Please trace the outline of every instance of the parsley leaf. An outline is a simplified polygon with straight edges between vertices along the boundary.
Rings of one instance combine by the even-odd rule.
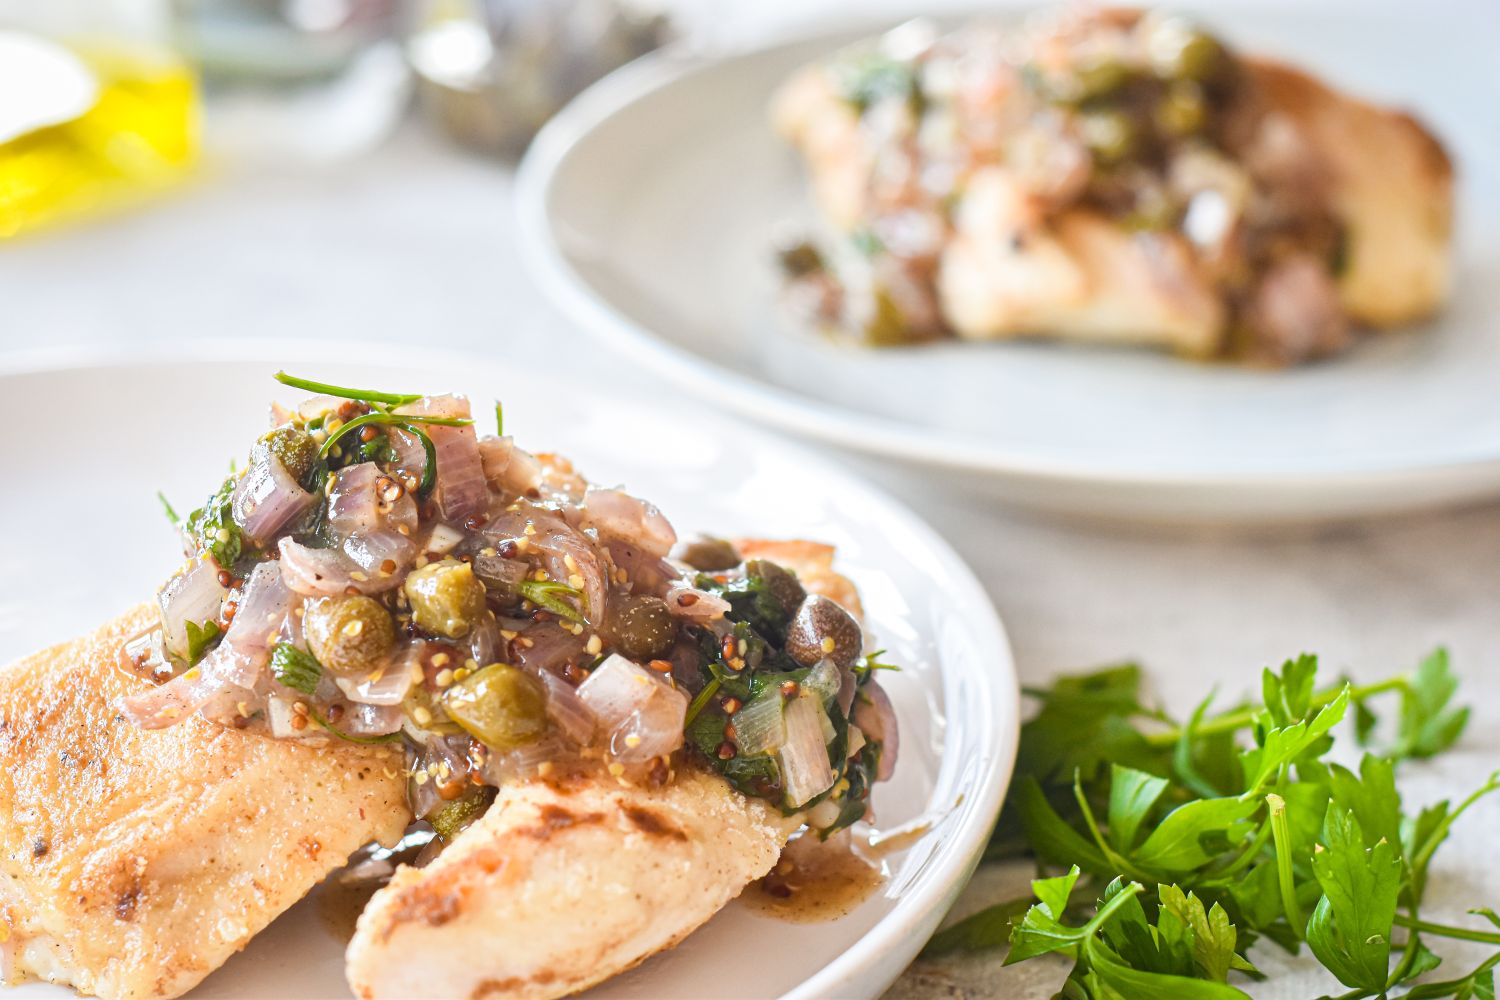
[[[279,642],[273,648],[270,664],[273,676],[279,683],[305,694],[312,694],[316,689],[322,676],[322,667],[312,655],[289,643]]]
[[[196,664],[208,650],[220,638],[221,632],[219,625],[214,621],[206,621],[202,625],[189,621],[184,623],[188,639],[187,660],[190,665]]]
[[[1323,894],[1307,924],[1307,941],[1317,958],[1347,986],[1377,992],[1384,990],[1387,981],[1391,948],[1390,938],[1400,890],[1402,866],[1392,842],[1382,839],[1367,850],[1363,832],[1354,814],[1331,803],[1325,821],[1324,843],[1312,854],[1311,865]]]

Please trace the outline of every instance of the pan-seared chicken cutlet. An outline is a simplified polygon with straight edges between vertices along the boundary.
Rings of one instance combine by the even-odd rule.
[[[372,841],[393,842],[409,823],[401,755],[384,748],[302,746],[196,719],[159,733],[139,729],[120,715],[113,702],[150,686],[116,667],[123,642],[155,621],[157,609],[143,605],[87,636],[28,657],[0,671],[0,982],[12,985],[33,978],[73,986],[83,993],[120,998],[174,997],[193,987],[358,848]]]
[[[362,1000],[427,996],[464,998],[557,997],[592,986],[677,943],[775,865],[785,841],[800,824],[762,800],[743,797],[716,775],[690,764],[661,786],[622,787],[609,774],[587,773],[506,786],[487,813],[426,868],[402,868],[365,910],[348,953],[349,982]]]
[[[805,821],[800,813],[785,814],[762,799],[743,796],[712,771],[690,761],[665,781],[624,782],[598,766],[531,778],[503,787],[488,811],[427,868],[401,868],[363,914],[348,953],[349,981],[362,1000],[391,1000],[425,993],[447,997],[556,998],[594,985],[679,942],[774,866],[786,841]],[[857,615],[860,603],[851,581],[832,570],[833,548],[811,542],[746,539],[735,543],[742,557],[770,559],[795,573],[808,592],[829,597]],[[893,727],[881,735],[893,761],[896,737]]]
[[[1158,346],[1197,357],[1224,356],[1281,366],[1337,353],[1353,343],[1352,328],[1411,324],[1438,309],[1448,292],[1452,167],[1438,142],[1409,116],[1366,104],[1282,64],[1234,53],[1212,36],[1177,18],[1130,10],[1071,9],[1011,30],[977,24],[942,37],[918,22],[799,73],[778,94],[772,112],[777,129],[804,155],[818,207],[835,236],[825,247],[802,242],[783,253],[793,301],[817,321],[883,345],[954,336],[977,339],[1037,336]]]
[[[189,988],[362,843],[395,840],[413,816],[436,832],[419,868],[402,868],[373,901],[350,952],[350,981],[363,996],[562,995],[600,981],[679,941],[774,864],[784,842],[801,827],[826,837],[868,816],[872,784],[889,776],[897,748],[896,719],[866,649],[853,585],[832,570],[832,549],[811,543],[702,538],[683,544],[660,510],[620,489],[592,486],[562,457],[526,453],[508,436],[478,436],[466,398],[353,390],[279,375],[284,383],[320,393],[291,410],[278,406],[245,465],[178,524],[186,561],[160,590],[156,608],[136,612],[88,640],[36,655],[0,678],[0,749],[12,763],[0,898],[11,973],[44,976],[108,996],[172,996]]]

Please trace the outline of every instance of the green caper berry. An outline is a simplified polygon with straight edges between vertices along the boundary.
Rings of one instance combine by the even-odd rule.
[[[644,660],[656,658],[669,651],[676,638],[675,622],[665,602],[659,598],[641,595],[622,595],[611,599],[608,616],[601,630],[611,646],[629,659]]]
[[[1202,129],[1206,120],[1206,107],[1202,92],[1198,85],[1189,81],[1179,81],[1171,86],[1156,109],[1156,121],[1159,128],[1168,135],[1183,136],[1195,133]]]
[[[506,752],[534,742],[546,733],[545,694],[540,683],[520,668],[504,664],[493,664],[480,670],[449,688],[442,697],[442,704],[449,717],[471,735],[495,751]]]
[[[707,536],[703,536],[683,545],[676,554],[679,559],[696,569],[705,572],[713,572],[731,569],[740,564],[741,556],[734,546],[726,540]]]
[[[1107,110],[1090,112],[1082,116],[1080,126],[1085,141],[1097,159],[1106,163],[1118,162],[1128,156],[1135,143],[1135,129],[1129,117],[1120,111]]]
[[[290,475],[299,482],[303,481],[313,469],[318,459],[318,445],[306,431],[285,423],[261,437],[257,443],[257,449],[261,449],[279,461]]]
[[[337,675],[350,676],[368,672],[382,663],[393,649],[395,641],[394,623],[390,614],[379,602],[368,596],[359,595],[325,598],[308,603],[303,618],[303,630],[309,650],[326,669]]]
[[[474,574],[469,564],[453,559],[445,559],[414,571],[405,579],[404,588],[416,625],[427,632],[452,638],[460,638],[468,634],[473,624],[486,609],[486,594],[484,586]]]

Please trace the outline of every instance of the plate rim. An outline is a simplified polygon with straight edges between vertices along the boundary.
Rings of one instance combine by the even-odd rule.
[[[687,391],[725,411],[800,438],[817,440],[857,453],[957,473],[978,474],[1015,483],[1021,489],[1113,488],[1153,492],[1166,498],[1160,507],[1200,507],[1205,490],[1218,498],[1240,497],[1238,509],[1224,512],[1233,520],[1254,519],[1258,515],[1243,502],[1261,500],[1272,518],[1276,499],[1315,495],[1322,501],[1309,516],[1327,516],[1330,492],[1348,499],[1330,506],[1357,514],[1372,506],[1366,493],[1398,489],[1419,499],[1393,502],[1375,507],[1431,506],[1434,490],[1454,501],[1494,491],[1500,483],[1500,448],[1476,448],[1464,456],[1352,464],[1317,469],[1189,470],[1099,467],[1083,460],[1044,456],[984,443],[958,441],[934,431],[916,431],[888,417],[860,414],[733,371],[656,335],[647,325],[618,310],[572,264],[553,224],[551,203],[561,172],[577,149],[612,115],[688,78],[795,48],[838,47],[896,23],[888,18],[833,30],[777,34],[747,48],[697,54],[682,44],[668,45],[611,73],[581,93],[541,129],[517,168],[513,193],[517,240],[524,264],[552,303],[578,326]],[[1131,509],[1094,505],[1099,511],[1131,516]]]
[[[945,703],[955,694],[959,676],[976,683],[985,717],[998,724],[974,727],[970,737],[981,752],[968,821],[932,859],[932,873],[843,951],[782,995],[783,1000],[813,1000],[860,983],[864,976],[880,974],[879,993],[903,971],[927,940],[913,932],[935,930],[979,863],[1011,779],[1019,740],[1021,693],[1013,646],[992,596],[957,550],[914,509],[834,458],[759,427],[741,428],[731,415],[712,414],[709,421],[760,437],[764,445],[801,464],[813,464],[839,492],[857,496],[882,519],[899,520],[936,563],[936,569],[964,599],[958,609],[974,627],[976,640],[993,653],[975,669],[958,676],[943,662],[937,671]],[[361,350],[354,363],[402,368],[400,345],[334,338],[313,341],[278,338],[249,341],[204,338],[195,340],[166,340],[140,345],[69,345],[40,347],[0,353],[0,380],[35,375],[56,375],[85,370],[137,370],[155,364],[261,364],[269,368],[287,364],[350,363],[347,348],[357,344]],[[421,368],[434,371],[457,365],[465,382],[505,376],[501,361],[481,354],[424,346]],[[954,713],[948,712],[938,773],[961,767],[946,751],[952,744]],[[604,399],[623,397],[619,389],[603,387]],[[905,956],[885,978],[892,955]],[[661,405],[647,399],[639,404],[658,410]]]

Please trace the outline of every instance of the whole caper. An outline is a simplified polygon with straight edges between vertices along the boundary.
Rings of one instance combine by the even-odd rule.
[[[741,556],[734,546],[726,540],[705,535],[683,544],[675,554],[677,558],[698,570],[705,572],[713,572],[731,569],[741,563]]]
[[[1212,36],[1177,19],[1169,19],[1156,26],[1148,42],[1151,61],[1156,74],[1165,79],[1182,79],[1204,81],[1217,76],[1226,64],[1226,54],[1221,44]]]
[[[303,630],[309,650],[325,668],[335,674],[349,676],[365,673],[375,668],[390,654],[395,642],[394,625],[390,614],[380,603],[367,595],[327,597],[306,604],[303,620]]]
[[[777,599],[788,615],[794,614],[807,596],[805,590],[793,574],[778,564],[765,560],[752,560],[746,564],[746,572],[749,577],[762,579],[769,592]]]
[[[1104,97],[1121,88],[1129,78],[1129,70],[1119,59],[1109,57],[1091,60],[1074,68],[1074,76],[1077,88],[1074,95],[1078,101],[1090,100]]]
[[[797,611],[789,625],[785,650],[794,660],[805,666],[812,666],[827,657],[842,669],[852,668],[863,652],[863,634],[858,622],[840,605],[825,596],[815,594],[807,597]]]
[[[1206,107],[1201,87],[1190,81],[1180,81],[1171,85],[1156,109],[1155,117],[1158,125],[1168,135],[1180,136],[1192,134],[1202,129],[1206,119]]]
[[[1134,126],[1129,116],[1119,110],[1101,110],[1085,113],[1080,120],[1080,128],[1085,142],[1098,160],[1105,163],[1111,163],[1124,159],[1133,149],[1136,137]]]
[[[665,602],[657,597],[641,595],[624,595],[611,598],[608,614],[601,630],[611,646],[629,659],[644,660],[660,657],[670,649],[676,638],[675,622]]]
[[[405,580],[404,591],[410,605],[414,623],[427,632],[452,638],[460,638],[468,634],[473,624],[486,609],[486,594],[484,586],[474,574],[469,564],[453,559],[445,559],[415,570]]]
[[[500,753],[537,741],[546,731],[545,693],[540,683],[520,668],[504,664],[495,664],[485,667],[449,688],[442,697],[442,705],[450,718],[482,743]]]
[[[300,482],[304,480],[317,462],[319,449],[317,444],[308,432],[285,423],[261,437],[257,443],[257,451],[264,449],[266,453],[278,460],[292,477]]]

